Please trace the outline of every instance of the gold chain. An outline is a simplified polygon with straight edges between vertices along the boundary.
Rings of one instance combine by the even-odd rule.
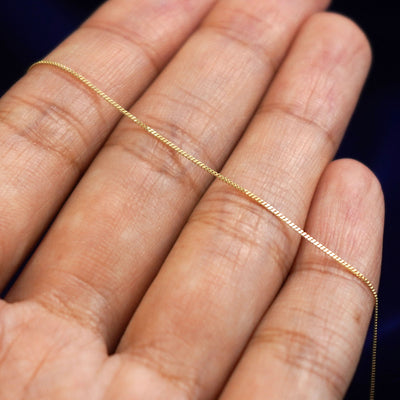
[[[30,68],[43,64],[56,67],[70,74],[79,80],[127,117],[147,132],[165,145],[210,174],[243,194],[277,217],[305,239],[330,257],[336,261],[367,286],[375,299],[373,326],[372,345],[372,355],[370,385],[370,400],[374,400],[375,391],[376,369],[377,342],[378,330],[378,296],[377,291],[369,279],[357,269],[333,252],[302,229],[274,207],[252,192],[223,175],[185,151],[129,112],[83,76],[69,67],[57,62],[45,60],[41,60],[33,64]]]

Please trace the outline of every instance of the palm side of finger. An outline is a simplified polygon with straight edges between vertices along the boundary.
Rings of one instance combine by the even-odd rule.
[[[123,122],[118,127],[87,173],[7,299],[15,304],[1,304],[0,391],[7,398],[128,398],[179,398],[215,396],[262,315],[271,302],[291,265],[299,242],[283,233],[279,224],[261,216],[243,200],[213,185],[193,214],[152,286],[148,288],[208,181],[198,172],[176,162],[175,158]],[[333,42],[332,61],[320,62],[326,43],[313,52],[307,42],[316,37],[316,27],[305,34],[272,86],[253,125],[246,133],[226,167],[230,173],[252,183],[290,208],[299,221],[304,221],[319,177],[338,144],[348,116],[344,110],[353,106],[363,78],[338,44]],[[204,157],[222,165],[254,111],[273,72],[272,66],[279,63],[302,19],[285,22],[284,35],[276,33],[276,43],[264,54],[269,34],[259,35],[265,21],[260,20],[246,32],[247,47],[233,34],[238,12],[220,7],[208,20],[133,108],[158,125],[175,109],[177,118],[166,129],[180,139],[197,144]],[[339,100],[329,76],[330,62],[340,60],[346,73],[334,75],[333,82],[344,76],[354,86]],[[299,76],[310,85],[303,100],[308,105],[296,116],[293,96],[302,92]],[[321,76],[322,84],[296,65],[303,55],[310,58],[316,76]],[[288,190],[281,178],[295,191],[307,186],[298,204],[289,196],[282,198]],[[250,153],[260,169],[271,169],[270,179],[251,171]],[[248,76],[233,68],[227,60],[254,66]],[[209,133],[197,122],[213,114],[220,125],[209,122]],[[125,327],[146,290],[147,294],[126,332]],[[281,152],[281,140],[291,144],[291,156]],[[199,72],[198,82],[187,75],[188,65]],[[324,117],[332,107],[339,111],[337,120]],[[255,238],[266,237],[267,247],[258,240],[247,240],[254,227]],[[290,163],[295,176],[285,173],[283,163]],[[245,118],[232,118],[235,113],[224,115],[232,107]],[[203,146],[192,130],[206,142],[213,144],[210,150]],[[268,135],[263,136],[257,122],[267,127]],[[205,55],[215,58],[214,62],[201,63]],[[182,82],[187,82],[193,90],[185,92]],[[292,135],[300,128],[305,132],[303,137]],[[108,357],[123,336],[116,354]],[[298,179],[298,171],[303,168],[308,171]],[[151,105],[156,97],[164,106]],[[193,191],[187,193],[188,175]],[[298,78],[288,85],[291,73]],[[225,42],[226,52],[217,49]],[[306,16],[312,11],[300,8]],[[263,299],[260,294],[267,289],[268,293]],[[228,316],[233,304],[236,312]],[[179,93],[186,100],[178,102]],[[296,87],[285,91],[285,85]],[[241,211],[233,216],[238,205]],[[324,136],[325,130],[335,132]],[[269,6],[276,11],[273,1]]]

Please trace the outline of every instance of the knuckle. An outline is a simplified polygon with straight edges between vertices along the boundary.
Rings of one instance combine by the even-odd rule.
[[[79,153],[77,149],[85,146],[84,132],[85,128],[81,121],[69,109],[66,103],[57,101],[51,102],[43,97],[34,95],[26,95],[23,97],[8,93],[8,107],[17,110],[19,114],[29,114],[29,120],[12,121],[8,113],[9,118],[2,121],[11,132],[38,149],[42,150],[49,154],[55,155],[59,159],[68,166],[81,171],[83,162],[80,158]]]
[[[209,103],[182,88],[175,88],[173,96],[162,93],[155,93],[151,95],[154,99],[152,104],[163,104],[152,112],[143,113],[143,119],[152,128],[163,127],[157,131],[183,149],[196,149],[188,151],[199,159],[212,165],[216,164],[215,156],[207,145],[207,140],[198,127],[198,115],[202,116],[204,122],[203,126],[207,126],[207,135],[216,135],[219,130],[218,123],[213,117],[216,111]],[[163,179],[172,179],[182,185],[187,185],[197,192],[199,185],[191,175],[194,168],[187,168],[188,161],[171,149],[161,143],[142,129],[127,121],[130,124],[125,124],[119,128],[118,134],[112,135],[104,147],[116,150],[117,154],[124,153],[134,157],[135,161],[141,161],[146,165],[146,169],[157,173]],[[172,119],[162,115],[169,114],[169,110],[174,110]]]
[[[318,99],[312,99],[314,100],[309,99],[297,101],[275,102],[274,103],[266,102],[262,105],[261,105],[257,114],[263,116],[275,116],[280,119],[282,118],[288,122],[293,122],[299,125],[305,126],[305,128],[311,128],[322,135],[331,148],[336,149],[337,142],[337,138],[333,130],[325,120],[322,115],[318,118],[314,110],[312,110],[310,106],[311,102],[316,103]],[[315,96],[315,92],[310,95]]]
[[[250,343],[250,347],[256,348],[256,351],[264,351],[267,349],[272,356],[280,362],[287,366],[296,370],[305,371],[310,375],[325,382],[328,388],[331,392],[334,398],[341,398],[343,395],[343,390],[347,385],[346,377],[341,372],[342,369],[331,355],[329,344],[321,342],[311,335],[294,329],[276,328],[270,328],[262,330],[255,334]]]
[[[101,46],[105,46],[109,49],[106,53],[111,54],[122,47],[125,60],[132,55],[136,63],[138,58],[141,63],[145,61],[156,73],[161,71],[165,63],[170,57],[177,39],[174,34],[182,29],[182,22],[181,17],[186,15],[185,22],[193,18],[193,13],[197,7],[196,2],[192,0],[169,0],[168,2],[160,1],[149,4],[149,2],[107,1],[97,10],[95,14],[84,23],[81,28],[91,30],[100,38]],[[144,60],[140,60],[143,56]]]
[[[278,23],[279,14],[276,9],[272,7],[270,11],[263,14],[269,17],[260,18],[257,13],[243,8],[225,7],[223,13],[219,13],[217,18],[209,18],[201,28],[210,31],[232,44],[249,50],[264,64],[270,69],[272,73],[278,68],[267,49],[265,43],[265,32],[267,32],[269,27],[272,29]]]
[[[154,104],[162,104],[160,112],[146,115],[146,119],[156,126],[162,126],[162,130],[166,132],[166,137],[171,140],[179,146],[189,149],[197,157],[207,163],[213,164],[216,162],[211,155],[211,151],[207,145],[204,135],[213,136],[217,135],[220,129],[219,122],[215,117],[217,109],[205,99],[201,97],[181,86],[175,86],[173,94],[158,92],[152,94]],[[199,128],[198,121],[200,116],[204,128]],[[167,117],[171,115],[170,110],[174,110],[173,117]]]
[[[115,46],[115,41],[120,48],[122,42],[126,44],[131,52],[133,47],[137,52],[143,56],[146,61],[157,74],[162,70],[160,58],[155,50],[147,40],[140,40],[140,36],[138,32],[132,30],[132,28],[124,25],[107,22],[103,22],[100,20],[96,21],[89,21],[81,27],[82,30],[91,31],[105,37],[110,44]]]
[[[166,147],[156,139],[150,137],[146,137],[148,134],[137,127],[130,127],[125,130],[120,129],[119,133],[126,133],[125,138],[112,139],[106,142],[103,149],[112,153],[112,157],[118,158],[125,157],[131,158],[136,165],[141,164],[141,169],[145,175],[145,179],[141,184],[146,191],[147,186],[152,186],[154,182],[160,182],[173,181],[174,184],[191,188],[196,188],[197,184],[190,174],[186,165],[184,165],[185,160],[173,150]]]
[[[98,290],[95,285],[89,278],[85,279],[72,272],[58,270],[53,272],[62,275],[56,279],[63,279],[65,289],[74,287],[77,293],[80,293],[79,298],[72,301],[69,294],[70,290],[58,290],[50,287],[43,290],[35,299],[36,304],[49,313],[68,321],[72,321],[98,336],[102,338],[107,330],[105,318],[111,311],[111,305],[108,296]]]
[[[171,352],[169,344],[172,343],[172,346],[176,346],[177,340],[183,347],[190,347],[185,341],[173,333],[167,335],[164,331],[161,337],[155,337],[151,340],[136,342],[133,348],[129,349],[129,353],[120,354],[125,357],[130,365],[135,364],[141,365],[159,377],[177,390],[183,397],[178,397],[185,400],[196,399],[202,391],[202,385],[196,368],[189,362],[184,361],[178,356]]]
[[[309,256],[304,256],[301,261],[301,268],[297,268],[290,272],[292,276],[305,274],[307,278],[314,277],[314,281],[337,281],[340,283],[339,287],[350,287],[350,289],[354,289],[355,284],[369,296],[367,297],[372,299],[369,290],[363,282],[356,278],[350,273],[340,266],[334,261],[326,258],[321,252],[310,252]],[[337,303],[336,307],[340,307]]]
[[[203,224],[222,232],[229,237],[230,240],[238,240],[242,243],[246,243],[252,246],[259,246],[258,238],[254,233],[254,228],[261,223],[261,216],[257,205],[250,202],[240,193],[233,189],[225,187],[218,183],[208,195],[204,198],[202,206],[192,215],[189,221]]]
[[[225,243],[230,249],[247,247],[250,251],[259,251],[267,254],[272,265],[279,269],[283,280],[286,275],[288,266],[290,262],[291,247],[293,243],[292,233],[276,217],[267,215],[267,211],[237,191],[217,182],[207,194],[190,218],[187,224],[196,224],[205,225],[213,231],[212,235],[216,235],[221,244]],[[246,260],[242,258],[243,252],[223,252],[224,257],[235,257],[231,261],[240,266]],[[209,250],[215,252],[214,248]]]
[[[151,180],[157,180],[173,180],[183,185],[188,183],[189,176],[185,174],[185,169],[182,165],[182,161],[178,154],[165,148],[162,144],[150,138],[139,138],[138,135],[147,135],[140,129],[141,128],[129,128],[129,134],[133,137],[120,140],[110,140],[104,145],[104,149],[111,151],[116,158],[123,156],[127,156],[134,159],[135,164],[140,163],[144,165],[144,169],[151,172]],[[137,131],[138,136],[134,135]],[[158,177],[155,179],[154,174]]]

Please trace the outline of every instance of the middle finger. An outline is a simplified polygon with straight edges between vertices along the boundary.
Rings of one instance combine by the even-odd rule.
[[[131,122],[123,120],[72,196],[9,296],[9,300],[33,299],[52,312],[74,319],[104,336],[109,346],[113,345],[161,264],[193,207],[211,179],[193,166],[183,165],[150,137],[132,128]],[[246,0],[231,0],[218,3],[198,31],[187,43],[169,66],[131,111],[186,149],[195,149],[195,155],[216,168],[220,167],[229,154],[255,109],[300,24],[308,15],[324,5],[326,1],[293,2]]]

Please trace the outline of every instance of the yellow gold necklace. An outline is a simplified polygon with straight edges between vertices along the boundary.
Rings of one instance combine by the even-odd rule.
[[[369,396],[370,400],[374,400],[375,394],[376,365],[378,326],[378,296],[377,291],[369,279],[357,269],[333,252],[302,229],[270,204],[249,190],[238,184],[215,170],[185,151],[129,112],[83,76],[69,67],[57,62],[45,60],[41,60],[33,64],[30,68],[43,64],[56,67],[70,74],[79,80],[110,104],[144,130],[162,143],[207,172],[211,175],[240,192],[274,215],[305,239],[333,259],[353,275],[365,284],[373,295],[375,302],[373,324],[372,347],[371,373],[370,380],[370,392]]]

